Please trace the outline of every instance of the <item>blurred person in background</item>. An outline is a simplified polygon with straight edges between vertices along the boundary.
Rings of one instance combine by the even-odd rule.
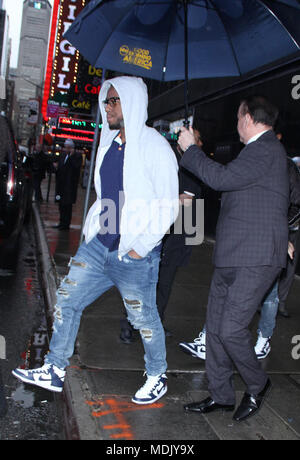
[[[53,164],[56,169],[56,179],[55,200],[59,205],[59,210],[60,218],[59,223],[54,227],[60,230],[69,230],[72,217],[72,205],[76,202],[78,185],[82,160],[82,156],[75,151],[75,145],[72,139],[65,139],[63,151],[59,157],[59,160]]]
[[[37,143],[33,149],[31,157],[31,164],[33,180],[34,196],[34,200],[37,202],[42,202],[43,198],[41,190],[41,183],[45,176],[47,165],[47,160],[43,148],[43,144]]]

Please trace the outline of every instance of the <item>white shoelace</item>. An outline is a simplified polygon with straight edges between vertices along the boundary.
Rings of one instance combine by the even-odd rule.
[[[138,392],[144,392],[149,393],[151,389],[152,390],[153,390],[159,382],[161,375],[161,374],[157,376],[148,376],[145,371],[144,376],[147,375],[147,379],[143,386],[140,388]]]
[[[31,369],[30,372],[39,373],[47,373],[48,375],[51,365],[52,364],[44,364],[41,368],[35,369]]]
[[[197,345],[205,345],[205,338],[206,338],[204,333],[202,332],[201,332],[198,337],[194,339],[194,343]]]

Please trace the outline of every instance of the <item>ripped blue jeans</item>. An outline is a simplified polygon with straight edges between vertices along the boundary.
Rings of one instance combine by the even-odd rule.
[[[82,243],[75,257],[71,259],[69,273],[63,280],[58,290],[54,317],[53,332],[50,344],[50,350],[45,359],[45,363],[51,363],[63,369],[69,364],[69,358],[72,356],[83,310],[105,292],[113,286],[117,287],[123,299],[128,318],[134,328],[139,330],[143,342],[145,354],[144,356],[147,375],[155,376],[165,372],[167,367],[166,359],[165,336],[156,305],[156,286],[158,278],[160,255],[160,249],[155,249],[142,259],[134,259],[126,255],[119,261],[117,251],[109,252],[96,237],[88,244]]]
[[[263,338],[272,337],[276,324],[276,319],[278,308],[279,303],[278,292],[278,281],[277,279],[272,287],[268,292],[263,302],[261,310],[261,314],[257,332],[261,332]]]

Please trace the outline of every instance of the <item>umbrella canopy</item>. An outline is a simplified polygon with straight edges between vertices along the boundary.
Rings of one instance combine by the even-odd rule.
[[[283,58],[292,60],[299,56],[300,42],[300,3],[296,0],[91,0],[78,16],[64,36],[94,66],[163,81],[179,80],[210,77],[239,76],[251,72],[260,67]]]
[[[291,61],[299,58],[300,42],[300,3],[296,0],[91,0],[74,21],[64,36],[92,65],[96,67],[163,81],[184,80],[185,123],[188,127],[188,107],[187,84],[189,79],[210,77],[241,76],[268,64],[284,59]],[[94,162],[100,113],[98,108],[95,134],[92,151],[91,172]],[[90,173],[83,219],[87,211],[91,178]]]

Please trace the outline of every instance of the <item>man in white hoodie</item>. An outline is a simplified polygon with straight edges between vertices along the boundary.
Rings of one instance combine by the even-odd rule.
[[[162,397],[167,391],[165,335],[156,306],[156,290],[162,238],[177,217],[178,209],[178,185],[177,162],[173,152],[167,141],[155,130],[146,126],[148,97],[146,86],[139,77],[118,77],[104,82],[99,96],[103,125],[95,170],[95,189],[98,197],[89,211],[84,227],[85,240],[69,263],[70,271],[58,289],[52,337],[49,351],[41,368],[32,370],[15,369],[12,374],[22,381],[58,392],[62,392],[66,368],[72,355],[83,309],[113,286],[117,287],[123,299],[128,318],[134,327],[139,330],[144,345],[147,380],[131,400],[138,404],[150,404]]]

